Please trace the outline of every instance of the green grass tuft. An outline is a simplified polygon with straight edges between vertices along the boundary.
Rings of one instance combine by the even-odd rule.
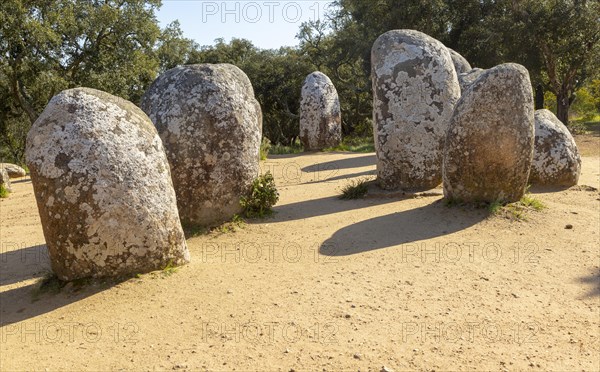
[[[369,153],[375,151],[373,137],[347,137],[343,139],[341,144],[337,146],[325,149],[324,151],[328,152],[335,151],[343,151],[361,153]]]
[[[269,153],[274,155],[278,155],[295,154],[301,153],[305,150],[299,140],[296,140],[293,144],[288,146],[282,145],[271,145],[270,150],[269,148]]]
[[[165,267],[166,268],[163,268],[162,272],[164,276],[170,276],[174,274],[178,271],[178,267],[174,265],[172,261],[169,261]]]
[[[260,148],[260,160],[262,161],[267,160],[270,150],[272,146],[269,139],[265,137],[263,137]]]
[[[9,194],[9,191],[5,188],[3,184],[0,184],[0,198],[8,198]]]
[[[346,200],[361,199],[367,195],[368,191],[369,180],[365,178],[353,180],[348,184],[343,187],[341,191],[342,192],[338,199]]]

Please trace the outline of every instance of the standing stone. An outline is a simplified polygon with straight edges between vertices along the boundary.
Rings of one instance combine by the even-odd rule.
[[[486,70],[479,68],[475,68],[465,73],[461,73],[458,75],[458,79],[461,90],[462,93],[466,92],[471,85],[483,74]]]
[[[2,168],[0,168],[0,185],[2,185],[6,191],[10,192],[12,191],[11,186],[10,177],[6,169]]]
[[[372,49],[373,115],[374,135],[377,154],[378,181],[381,187],[388,190],[399,189],[430,189],[440,184],[442,177],[442,156],[445,133],[455,105],[461,95],[456,73],[449,51],[442,43],[420,32],[412,30],[394,30],[381,35],[375,42]]]
[[[0,169],[5,169],[8,174],[10,178],[18,178],[26,176],[26,170],[21,167],[17,165],[9,163],[0,163]]]
[[[488,70],[465,91],[454,112],[447,135],[444,160],[444,194],[448,199],[469,202],[492,202],[497,200],[511,202],[520,200],[525,192],[533,155],[534,125],[533,95],[528,72],[524,67],[516,64],[504,64]]]
[[[335,87],[329,78],[321,72],[316,71],[307,76],[303,84],[300,111],[300,139],[306,151],[321,150],[325,148],[338,146],[341,141],[341,119],[340,104],[337,92]]]
[[[472,68],[469,62],[460,54],[452,49],[448,48],[449,51],[456,71],[458,75],[459,74],[469,72]]]
[[[259,103],[255,98],[251,83],[245,73],[235,66],[228,64],[200,64],[176,67],[162,74],[144,95],[141,106],[153,121],[163,141],[171,168],[181,218],[184,224],[207,226],[215,225],[230,219],[233,215],[241,212],[240,198],[249,194],[252,183],[259,173],[259,154],[262,126],[262,115]]]
[[[577,146],[573,137],[565,125],[549,110],[543,109],[535,112],[535,138],[534,153],[529,182],[533,184],[560,186],[572,186],[577,185],[581,170],[581,159]]]
[[[146,272],[189,262],[189,254],[178,214],[168,163],[159,137],[149,118],[132,103],[104,92],[85,88],[79,88],[64,91],[54,97],[30,130],[27,139],[26,156],[53,270],[61,280],[72,280],[85,277],[109,277]]]

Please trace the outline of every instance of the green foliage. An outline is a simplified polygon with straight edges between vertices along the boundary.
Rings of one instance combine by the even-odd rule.
[[[489,213],[494,215],[499,213],[504,205],[501,200],[497,200],[493,202],[492,202],[488,205],[488,209]]]
[[[169,261],[165,267],[163,268],[162,272],[164,276],[170,276],[174,274],[178,271],[178,267],[174,265],[172,261]]]
[[[303,146],[300,142],[299,140],[295,140],[292,144],[287,146],[285,145],[272,145],[272,146],[269,153],[275,155],[296,154],[304,152],[304,150]]]
[[[344,151],[362,153],[370,153],[375,151],[374,145],[374,141],[372,136],[368,137],[347,137],[342,140],[341,144],[335,147],[325,149],[324,151]]]
[[[0,184],[0,198],[8,198],[9,194],[9,191],[5,188],[4,184]]]
[[[260,149],[260,153],[259,157],[261,161],[267,160],[269,152],[271,148],[271,144],[269,139],[265,137],[262,138]]]
[[[528,193],[526,193],[518,202],[510,203],[506,203],[499,200],[489,204],[488,206],[488,210],[491,215],[501,216],[512,220],[523,221],[528,220],[528,211],[541,211],[547,207],[540,200],[535,198]]]
[[[262,218],[271,214],[272,214],[272,207],[276,204],[279,199],[279,194],[276,188],[274,179],[271,173],[268,172],[256,178],[253,182],[252,187],[249,197],[241,197],[240,203],[244,210],[244,215],[248,218]]]
[[[344,200],[361,199],[366,196],[368,192],[368,187],[371,180],[364,178],[361,179],[353,180],[342,188],[342,192],[338,199]]]
[[[1,155],[16,163],[23,163],[25,140],[28,129],[45,107],[52,96],[64,89],[81,86],[100,89],[132,101],[137,102],[158,71],[159,61],[153,50],[161,33],[154,13],[161,0],[128,0],[84,1],[63,0],[43,1],[3,0],[0,4],[0,94],[0,142],[2,149]]]
[[[224,223],[221,225],[213,229],[212,231],[215,232],[215,231],[221,234],[225,234],[235,232],[240,229],[244,228],[246,224],[246,221],[240,216],[236,214],[232,217],[231,221]]]

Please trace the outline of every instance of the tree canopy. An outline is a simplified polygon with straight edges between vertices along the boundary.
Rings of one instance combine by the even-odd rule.
[[[556,96],[558,117],[567,124],[571,104],[579,99],[578,107],[596,108],[599,101],[597,83],[600,78],[600,1],[594,0],[337,0],[326,18],[302,24],[298,32],[299,46],[262,51],[247,40],[234,39],[229,42],[219,38],[212,46],[202,46],[185,37],[177,20],[160,30],[155,14],[161,4],[159,0],[5,0],[0,3],[0,159],[19,163],[23,161],[26,133],[53,95],[64,89],[80,86],[100,89],[137,103],[145,91],[158,74],[178,65],[194,63],[233,63],[248,74],[263,110],[263,134],[275,143],[289,144],[298,137],[299,104],[302,81],[310,73],[319,70],[330,76],[340,94],[344,135],[367,135],[371,133],[371,112],[370,51],[375,38],[391,29],[415,29],[429,34],[465,56],[473,66],[488,68],[503,62],[518,62],[529,69],[534,85],[540,84]]]

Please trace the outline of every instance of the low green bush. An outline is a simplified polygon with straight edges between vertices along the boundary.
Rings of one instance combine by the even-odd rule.
[[[253,181],[251,193],[248,197],[242,197],[240,201],[241,206],[244,208],[244,216],[248,218],[262,218],[273,213],[272,208],[277,202],[279,199],[279,194],[276,188],[274,179],[271,173],[267,172],[257,178]]]

